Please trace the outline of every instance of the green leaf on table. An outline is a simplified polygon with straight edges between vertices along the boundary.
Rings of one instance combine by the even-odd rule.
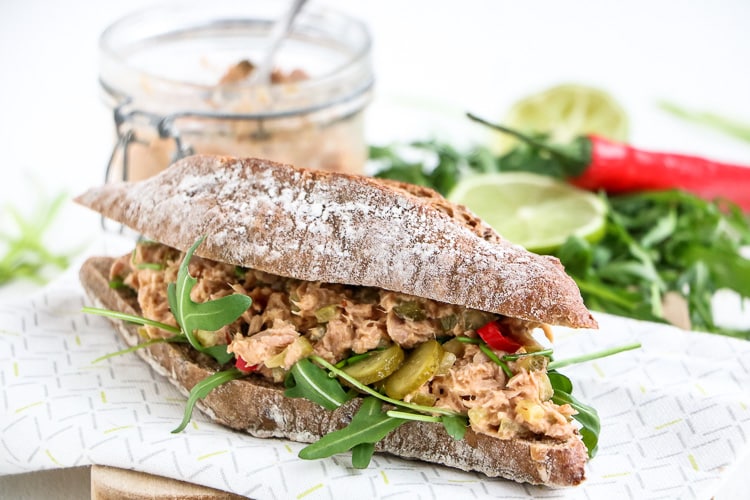
[[[351,450],[360,445],[377,443],[407,420],[390,417],[382,410],[382,402],[372,397],[363,398],[361,406],[348,426],[323,436],[320,440],[302,449],[299,453],[299,457],[303,459],[315,459],[324,458]],[[356,449],[357,457],[355,467],[369,464],[369,458],[365,460],[366,455],[375,449],[363,446]]]
[[[190,294],[198,280],[189,274],[189,263],[195,251],[205,238],[205,236],[194,243],[192,247],[187,251],[179,268],[176,283],[170,283],[167,290],[169,303],[172,313],[193,347],[197,350],[205,353],[215,358],[218,363],[225,364],[233,358],[233,354],[226,351],[226,346],[204,347],[195,334],[196,330],[215,331],[231,323],[241,316],[252,304],[252,298],[241,294],[234,294],[202,303],[196,303],[191,299]]]
[[[294,398],[305,398],[316,403],[329,410],[334,410],[350,399],[337,379],[329,377],[328,372],[315,364],[310,359],[304,358],[293,365],[286,383],[285,397]]]

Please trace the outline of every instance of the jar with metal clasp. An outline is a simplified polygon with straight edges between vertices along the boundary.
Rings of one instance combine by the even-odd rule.
[[[304,167],[361,174],[368,156],[364,134],[364,111],[371,99],[374,77],[371,62],[371,41],[368,29],[362,22],[337,12],[307,4],[298,15],[275,56],[274,70],[264,79],[252,77],[269,46],[269,36],[287,3],[270,0],[238,1],[220,0],[209,2],[167,4],[127,15],[108,27],[100,36],[100,82],[104,97],[113,112],[117,140],[106,173],[107,180],[139,180],[155,174],[179,158],[196,153],[263,158]]]

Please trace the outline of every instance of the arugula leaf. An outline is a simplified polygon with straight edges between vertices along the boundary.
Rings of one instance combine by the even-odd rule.
[[[553,394],[552,401],[557,405],[570,404],[578,413],[572,417],[582,425],[580,432],[584,444],[587,448],[589,457],[593,458],[597,452],[599,436],[601,428],[600,421],[597,411],[592,407],[581,402],[572,396],[573,385],[569,378],[552,369],[548,374],[553,390]]]
[[[456,440],[462,440],[468,427],[468,422],[467,417],[461,414],[436,416],[430,415],[426,415],[409,411],[390,410],[385,413],[390,417],[416,421],[438,423],[442,423],[447,433]]]
[[[202,237],[187,251],[179,268],[176,283],[170,283],[167,290],[169,303],[171,310],[182,330],[187,337],[192,347],[213,357],[220,364],[225,364],[234,357],[232,353],[228,353],[225,346],[204,347],[195,335],[195,330],[202,330],[215,331],[234,321],[244,313],[252,303],[251,298],[241,294],[234,294],[202,303],[196,303],[191,299],[190,294],[198,280],[189,274],[189,263],[195,251],[206,238]]]
[[[368,467],[375,450],[375,443],[361,443],[352,447],[352,467],[359,469],[364,469]]]
[[[461,440],[464,438],[468,425],[466,417],[457,415],[453,416],[444,415],[440,417],[443,425],[447,433],[455,440]]]
[[[187,401],[183,419],[178,427],[170,432],[177,433],[183,431],[190,421],[194,407],[198,400],[204,398],[214,389],[230,381],[244,377],[246,374],[235,368],[217,372],[199,382],[191,389],[189,397]]]
[[[683,256],[686,262],[696,263],[701,262],[707,267],[714,285],[718,288],[728,288],[736,291],[746,297],[750,297],[750,260],[732,252],[719,248],[712,248],[696,245],[688,248]]]
[[[182,335],[181,329],[168,324],[144,318],[143,317],[106,309],[84,306],[82,312],[121,320],[136,324],[155,327],[177,335]]]
[[[329,410],[334,410],[350,399],[337,379],[329,377],[327,372],[315,364],[307,358],[303,358],[293,365],[286,383],[285,397],[294,398],[305,398],[318,404]]]
[[[188,341],[184,335],[177,335],[167,338],[155,338],[138,344],[125,349],[104,355],[93,360],[91,364],[95,364],[101,361],[133,352],[146,347],[160,343],[187,343]]]
[[[342,429],[329,433],[316,442],[307,446],[300,451],[298,456],[303,459],[316,459],[329,457],[335,454],[346,452],[362,444],[373,444],[378,442],[406,421],[402,419],[390,417],[382,411],[382,402],[372,397],[363,398],[361,406],[348,426]],[[352,462],[355,467],[367,466],[374,447],[359,447],[356,451],[356,463]]]
[[[588,353],[578,356],[561,360],[551,361],[548,365],[548,370],[553,370],[574,364],[585,362],[610,356],[623,352],[640,348],[642,343],[632,343],[626,345],[614,347],[596,352]]]

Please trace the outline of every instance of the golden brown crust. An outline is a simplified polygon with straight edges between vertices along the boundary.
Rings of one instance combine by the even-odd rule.
[[[210,259],[304,280],[376,287],[536,322],[577,327],[596,327],[596,322],[583,304],[578,288],[556,258],[536,255],[506,241],[464,207],[452,204],[430,189],[376,179],[297,168],[264,160],[206,156],[195,156],[181,160],[157,176],[138,183],[109,184],[86,192],[75,200],[159,242],[184,251],[203,235],[208,237],[196,254]]]
[[[533,440],[523,439],[501,440],[469,431],[463,440],[457,441],[448,436],[440,424],[410,422],[397,429],[378,445],[377,450],[404,458],[415,459],[528,483],[552,486],[571,486],[583,482],[587,457],[585,447],[577,435],[564,442],[547,439]],[[279,437],[301,442],[311,442],[331,431],[346,425],[360,403],[356,399],[331,412],[307,400],[285,398],[282,387],[252,376],[220,386],[199,403],[199,407],[215,421],[258,437]],[[213,373],[216,368],[207,359],[198,357],[189,347],[171,344],[156,344],[136,352],[158,372],[166,377],[186,394],[198,382]],[[109,287],[108,274],[113,259],[96,256],[86,261],[80,272],[81,281],[90,299],[99,306],[138,315],[137,303]],[[118,321],[114,324],[130,346],[138,342],[138,335],[133,326]]]

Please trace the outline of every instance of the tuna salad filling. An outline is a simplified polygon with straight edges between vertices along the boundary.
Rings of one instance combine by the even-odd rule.
[[[571,420],[576,411],[569,404],[557,405],[551,400],[553,392],[546,370],[547,356],[527,355],[543,348],[531,335],[537,328],[549,334],[547,326],[376,288],[296,280],[193,256],[189,266],[190,274],[198,280],[190,297],[198,303],[236,293],[252,297],[252,305],[239,319],[215,332],[199,331],[195,333],[203,346],[227,345],[227,350],[258,375],[280,383],[297,361],[314,353],[332,363],[337,364],[354,377],[394,398],[457,411],[467,415],[474,431],[503,439],[538,436],[566,440],[577,431]],[[140,242],[132,253],[117,259],[110,270],[111,282],[134,290],[144,318],[178,326],[168,306],[167,285],[175,281],[183,255],[180,251],[158,243]],[[504,349],[488,351],[479,334],[488,324],[502,334]],[[171,333],[146,325],[141,331],[147,338],[170,337]],[[504,363],[498,363],[497,358],[510,354],[519,355]]]

